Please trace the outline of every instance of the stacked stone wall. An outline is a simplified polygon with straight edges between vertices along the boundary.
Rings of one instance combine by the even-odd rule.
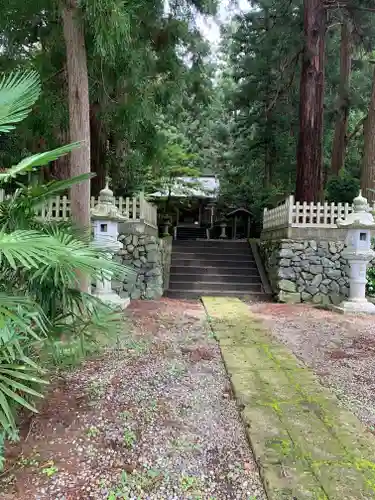
[[[157,299],[163,296],[164,290],[168,287],[172,246],[172,237],[159,238],[153,235],[141,234],[121,234],[118,239],[123,245],[123,249],[121,249],[115,257],[117,261],[131,268],[134,272],[132,275],[125,278],[123,283],[116,283],[120,296],[128,296],[132,299]]]
[[[302,302],[312,302],[316,304],[339,304],[349,293],[348,266],[347,261],[341,256],[344,248],[344,243],[340,241],[320,241],[312,240],[308,241],[294,240],[276,240],[272,241],[261,241],[260,250],[273,292],[279,301],[295,303]]]

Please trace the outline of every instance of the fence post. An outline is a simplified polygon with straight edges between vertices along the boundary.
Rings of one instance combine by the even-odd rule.
[[[310,218],[309,223],[312,224],[314,223],[314,202],[310,202]]]
[[[145,202],[144,193],[142,190],[139,194],[140,206],[140,220],[143,221],[144,221],[145,217]]]
[[[137,198],[138,197],[134,196],[132,202],[132,220],[135,221],[137,220]]]
[[[288,207],[287,216],[287,225],[290,226],[293,222],[293,218],[294,200],[294,195],[290,195],[287,202]]]
[[[318,202],[316,208],[316,224],[321,224],[321,202]]]
[[[123,213],[123,198],[121,195],[118,200],[118,208],[121,215],[125,215]]]
[[[126,197],[125,202],[125,215],[126,215],[129,220],[130,218],[130,201],[129,197]]]

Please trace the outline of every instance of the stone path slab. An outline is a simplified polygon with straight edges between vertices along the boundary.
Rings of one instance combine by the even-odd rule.
[[[364,427],[353,414],[338,406],[336,397],[319,383],[314,374],[283,346],[270,336],[246,304],[237,299],[204,297],[203,302],[213,331],[219,342],[223,358],[242,414],[249,440],[254,452],[270,500],[290,499],[325,499],[355,500],[375,498],[375,438],[366,433]]]

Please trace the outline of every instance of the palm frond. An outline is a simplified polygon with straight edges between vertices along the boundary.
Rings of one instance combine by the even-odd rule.
[[[56,160],[72,151],[74,149],[80,146],[81,143],[77,142],[57,148],[53,150],[36,154],[28,157],[20,161],[17,165],[13,166],[5,172],[0,173],[0,182],[9,182],[13,178],[17,177],[16,176],[24,174],[32,170],[37,167],[44,166],[51,162]]]
[[[39,305],[34,302],[30,297],[25,297],[14,295],[11,296],[4,293],[0,293],[0,343],[6,344],[12,337],[14,331],[17,335],[22,334],[39,341],[40,337],[36,332],[37,331],[44,336],[47,330],[48,321]]]
[[[27,356],[26,352],[33,343],[41,338],[35,332],[36,326],[41,331],[45,331],[44,316],[39,307],[26,297],[14,297],[1,294],[0,299],[0,418],[0,427],[9,435],[16,431],[15,411],[17,407],[23,407],[35,412],[37,411],[32,402],[33,398],[43,396],[31,386],[46,383],[39,375],[41,370],[33,360]]]
[[[45,263],[58,262],[60,255],[66,253],[62,244],[56,239],[33,230],[21,230],[10,233],[0,232],[0,265],[5,259],[9,266],[16,270],[20,266],[27,269],[36,268]]]
[[[58,226],[53,229],[53,236],[50,237],[57,240],[66,251],[60,255],[60,259],[58,263],[51,263],[50,266],[58,266],[63,267],[68,271],[80,270],[80,272],[90,274],[94,279],[102,277],[103,272],[108,275],[109,271],[115,278],[121,278],[125,275],[130,275],[135,274],[133,270],[108,258],[107,253],[104,249],[99,249],[93,245],[88,246],[86,242],[78,239],[72,234],[60,230]]]
[[[8,75],[4,75],[0,82],[0,132],[6,133],[15,128],[14,124],[18,123],[27,117],[32,107],[40,95],[41,87],[40,78],[37,72],[33,71],[17,71]]]
[[[42,204],[56,194],[63,192],[71,188],[72,186],[93,178],[97,174],[91,173],[87,173],[69,179],[56,181],[54,180],[45,184],[33,186],[26,186],[20,190],[19,196],[22,200],[26,199],[31,207],[37,207]]]
[[[23,407],[33,412],[37,412],[37,410],[31,401],[35,398],[43,398],[42,394],[29,386],[37,384],[40,385],[47,382],[38,376],[39,370],[27,364],[27,359],[24,358],[25,364],[20,364],[16,357],[13,363],[3,363],[4,359],[3,360],[0,349],[0,426],[8,433],[16,430],[16,424],[14,416],[16,407]]]

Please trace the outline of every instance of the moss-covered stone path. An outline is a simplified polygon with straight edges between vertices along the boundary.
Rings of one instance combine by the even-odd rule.
[[[336,398],[330,391],[322,386],[312,372],[299,362],[295,356],[273,338],[251,312],[246,304],[237,299],[204,297],[203,301],[214,333],[220,344],[222,354],[246,427],[249,439],[262,476],[269,499],[302,499],[375,499],[375,438],[369,434],[355,416],[339,406]]]

